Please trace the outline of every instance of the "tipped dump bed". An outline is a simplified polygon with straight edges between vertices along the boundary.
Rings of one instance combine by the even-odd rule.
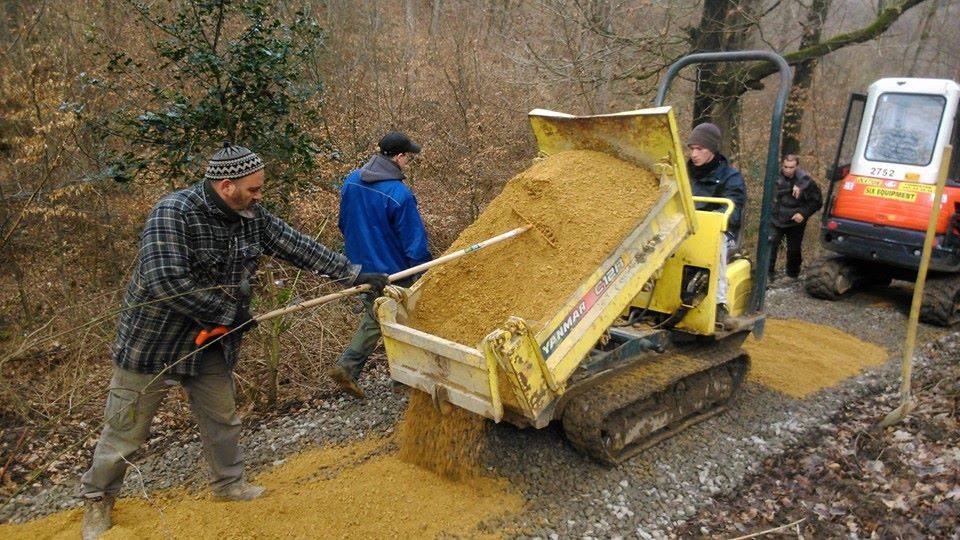
[[[429,271],[414,287],[378,301],[378,307],[392,378],[449,402],[498,421],[506,415],[515,422],[542,425],[550,421],[555,400],[563,394],[565,381],[616,317],[691,231],[693,210],[674,120],[668,107],[599,117],[575,117],[540,110],[530,113],[542,158],[511,180],[471,226],[464,230],[450,250],[460,249],[532,220],[538,227],[521,236]]]
[[[604,153],[586,150],[566,150],[540,159],[508,182],[501,192],[484,210],[475,222],[462,232],[451,248],[455,252],[532,220],[536,228],[518,237],[433,269],[416,285],[417,307],[406,324],[422,331],[460,343],[476,345],[492,330],[512,316],[522,317],[536,334],[544,327],[572,293],[621,242],[656,202],[659,192],[658,182],[653,172]]]

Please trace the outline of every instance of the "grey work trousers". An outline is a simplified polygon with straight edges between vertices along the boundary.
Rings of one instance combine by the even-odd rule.
[[[242,478],[243,462],[238,443],[241,425],[235,406],[235,391],[233,374],[226,364],[220,346],[213,346],[205,350],[199,374],[194,376],[141,374],[115,366],[106,403],[105,423],[94,453],[91,466],[83,475],[81,481],[82,496],[89,498],[117,495],[121,488],[126,470],[133,456],[148,438],[152,421],[171,386],[178,383],[186,390],[192,412],[198,423],[205,457],[212,473],[211,488],[218,491]]]

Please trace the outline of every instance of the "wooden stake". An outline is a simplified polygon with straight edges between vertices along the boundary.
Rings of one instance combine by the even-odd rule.
[[[906,342],[904,348],[901,369],[901,383],[900,388],[901,404],[887,415],[879,424],[880,428],[886,428],[903,420],[915,407],[911,392],[912,366],[920,308],[934,240],[947,173],[952,153],[952,145],[947,145],[944,150],[925,236],[924,244],[912,299],[910,315],[908,320]]]

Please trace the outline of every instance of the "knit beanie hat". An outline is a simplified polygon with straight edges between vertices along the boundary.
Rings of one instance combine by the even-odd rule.
[[[722,138],[720,129],[714,123],[702,123],[693,128],[687,140],[687,146],[695,145],[700,146],[709,150],[715,154],[719,152]]]
[[[206,169],[205,178],[209,180],[236,179],[244,177],[263,169],[265,165],[261,158],[255,153],[244,147],[233,145],[229,142],[224,142],[222,148],[211,157]]]

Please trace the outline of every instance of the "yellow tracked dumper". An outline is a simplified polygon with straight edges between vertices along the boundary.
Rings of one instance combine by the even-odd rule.
[[[432,395],[436,406],[457,406],[497,422],[505,420],[519,426],[541,428],[556,420],[562,422],[567,438],[580,450],[606,463],[618,463],[687,426],[722,411],[736,393],[748,371],[749,359],[740,346],[750,332],[762,333],[765,271],[753,277],[751,261],[742,257],[727,263],[729,309],[740,325],[724,329],[715,324],[720,244],[733,204],[730,200],[692,197],[681,141],[672,108],[660,107],[607,115],[580,117],[539,109],[528,114],[542,156],[568,150],[601,151],[655,172],[659,179],[658,201],[586,280],[570,293],[565,305],[542,326],[511,316],[476,344],[456,343],[406,325],[417,308],[418,284],[406,289],[391,287],[376,303],[392,379]],[[781,58],[770,53],[742,52],[692,55],[675,63],[661,87],[658,104],[675,72],[690,63],[772,58],[781,68],[781,91],[774,116],[766,185],[771,185],[778,168],[779,124],[790,76]],[[769,250],[766,241],[759,243],[757,268],[765,268]],[[696,210],[698,202],[725,205],[724,212]],[[767,215],[763,213],[760,235],[766,238]]]

